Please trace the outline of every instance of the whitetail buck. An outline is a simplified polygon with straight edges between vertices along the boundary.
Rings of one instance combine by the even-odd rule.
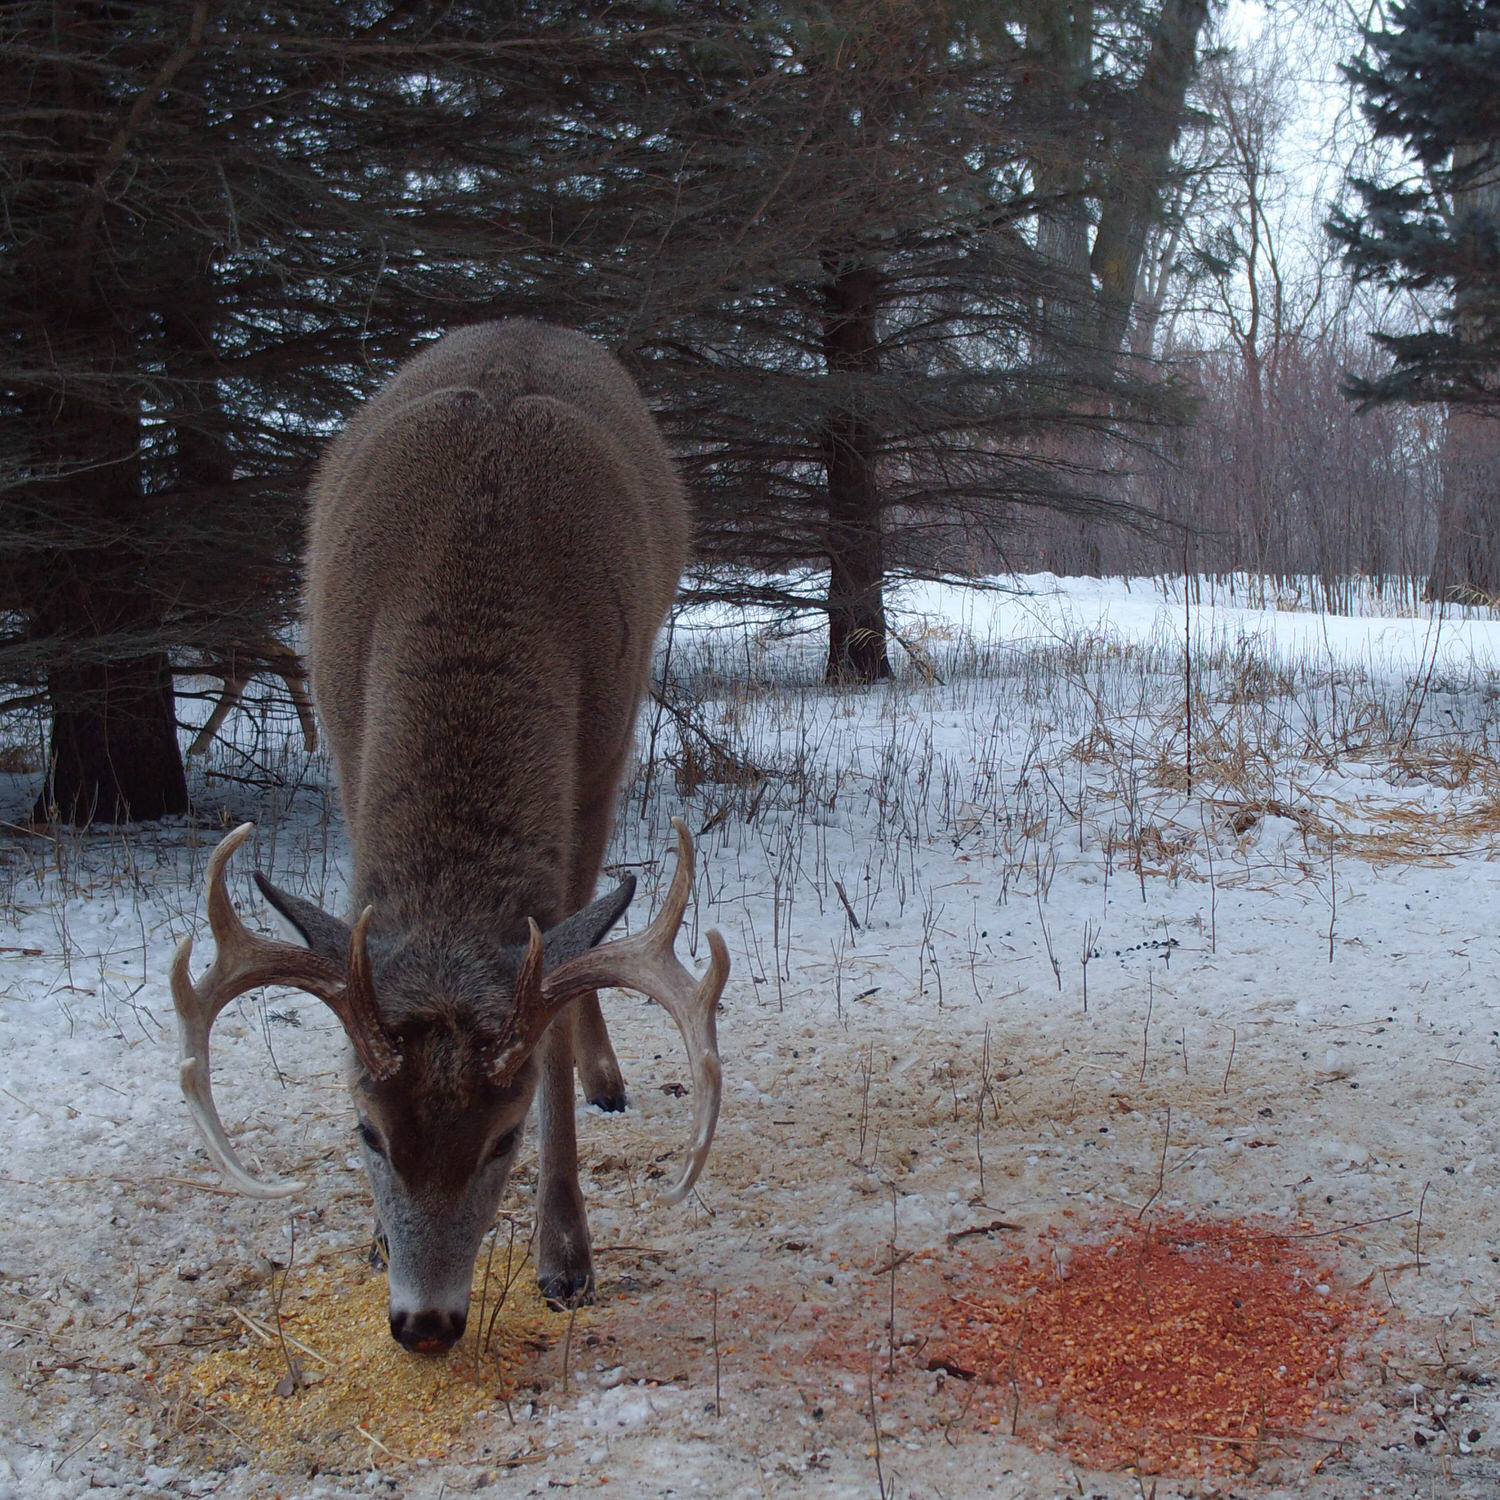
[[[476,1254],[491,1223],[540,1082],[537,1266],[542,1292],[556,1305],[593,1295],[592,1254],[576,1165],[574,1062],[592,1103],[622,1109],[625,1088],[597,1003],[598,987],[627,986],[653,997],[673,1015],[690,1054],[693,1079],[693,1141],[669,1202],[685,1196],[706,1161],[720,1100],[714,1012],[729,969],[723,939],[709,932],[710,967],[700,983],[677,960],[673,946],[692,883],[692,841],[679,821],[676,877],[658,918],[642,935],[597,946],[630,902],[634,881],[591,903],[659,627],[686,559],[688,507],[654,423],[622,368],[590,339],[518,321],[452,332],[405,365],[334,442],[313,484],[306,603],[310,679],[335,763],[353,849],[353,922],[344,922],[256,877],[263,895],[300,931],[307,948],[252,935],[232,911],[223,869],[250,825],[225,837],[208,865],[208,911],[218,956],[194,986],[187,939],[172,963],[185,1094],[215,1161],[246,1192],[272,1197],[301,1185],[258,1182],[238,1163],[217,1116],[209,1080],[209,1028],[226,1002],[260,984],[295,985],[326,1002],[350,1040],[349,1082],[388,1261],[392,1334],[411,1350],[442,1353],[463,1333]]]
[[[262,672],[273,673],[281,678],[295,710],[303,736],[305,749],[310,753],[317,747],[316,722],[308,693],[306,672],[296,652],[279,642],[264,640],[244,646],[235,646],[207,660],[179,669],[178,675],[208,676],[220,679],[225,686],[210,715],[186,751],[190,758],[208,753],[222,724],[240,703],[245,689],[252,677]]]

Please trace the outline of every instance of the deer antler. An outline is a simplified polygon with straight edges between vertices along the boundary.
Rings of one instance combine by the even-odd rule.
[[[640,934],[601,945],[573,957],[542,978],[540,989],[547,1020],[578,994],[610,985],[637,990],[662,1005],[675,1020],[688,1052],[694,1084],[693,1134],[688,1159],[676,1183],[663,1194],[664,1202],[676,1203],[686,1196],[703,1169],[712,1141],[720,1105],[721,1075],[716,1036],[716,1008],[730,969],[725,941],[716,929],[706,933],[711,964],[700,982],[679,962],[674,944],[692,886],[695,853],[690,833],[681,819],[673,819],[678,838],[678,863],[668,894],[654,921]]]
[[[347,970],[329,959],[292,944],[258,936],[247,929],[234,911],[225,882],[226,863],[251,832],[254,824],[245,823],[223,838],[210,858],[207,871],[207,911],[217,950],[213,961],[195,985],[190,976],[192,937],[184,938],[174,954],[169,978],[179,1022],[181,1091],[212,1158],[241,1191],[255,1197],[280,1197],[301,1191],[304,1184],[288,1181],[265,1183],[251,1175],[238,1160],[221,1123],[213,1097],[209,1065],[209,1035],[219,1012],[238,995],[267,984],[297,987],[324,1001],[339,1017],[362,1063],[376,1078],[390,1077],[400,1065],[400,1055],[381,1021],[370,984],[365,938],[371,911],[363,912],[351,937]]]

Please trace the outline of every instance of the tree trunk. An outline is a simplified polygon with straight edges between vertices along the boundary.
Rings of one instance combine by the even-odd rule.
[[[164,652],[132,660],[70,665],[54,669],[47,678],[53,713],[47,782],[34,812],[42,820],[59,819],[74,823],[143,821],[188,811],[188,794],[177,733],[170,662]]]
[[[1076,140],[1045,140],[1030,164],[1035,193],[1041,205],[1036,216],[1036,248],[1040,257],[1060,274],[1057,282],[1039,298],[1037,343],[1042,364],[1054,372],[1066,372],[1079,363],[1091,334],[1086,319],[1092,294],[1090,279],[1090,220],[1083,155]],[[1027,27],[1026,52],[1035,69],[1027,74],[1035,86],[1069,101],[1069,108],[1082,114],[1084,93],[1094,64],[1095,17],[1093,0],[1056,1],[1041,6]]]
[[[1442,493],[1439,500],[1434,555],[1427,586],[1427,599],[1463,604],[1494,603],[1500,596],[1500,417],[1457,405],[1450,405],[1441,470]],[[1489,225],[1500,226],[1500,186],[1489,173],[1453,194],[1450,226],[1470,215]],[[1459,285],[1454,292],[1454,329],[1461,339],[1477,341],[1485,337],[1489,299],[1483,285]],[[1468,145],[1454,152],[1454,168],[1469,167],[1485,156],[1480,147]]]
[[[49,643],[48,692],[52,716],[47,776],[34,808],[36,818],[81,824],[151,819],[188,810],[185,774],[176,732],[174,695],[167,654],[159,648],[162,609],[146,578],[142,558],[152,541],[140,531],[141,477],[139,415],[121,405],[88,399],[86,382],[78,381],[50,409],[41,437],[60,476],[51,487],[63,493],[73,533],[87,536],[89,544],[59,548],[48,567],[49,576],[33,622],[33,635]],[[85,325],[94,370],[113,375],[128,367],[107,331]],[[58,493],[48,503],[63,514]]]
[[[827,483],[827,546],[830,568],[828,597],[829,643],[826,672],[827,680],[871,683],[891,676],[883,595],[885,565],[883,519],[877,471],[877,435],[865,412],[860,378],[878,372],[875,314],[879,274],[873,267],[832,261],[824,305],[823,347],[827,368],[835,380],[843,376],[840,404],[830,418],[825,435]]]
[[[35,806],[36,817],[81,823],[149,819],[188,810],[169,661],[160,643],[167,600],[150,584],[150,565],[158,545],[144,518],[139,351],[143,319],[139,309],[122,297],[99,246],[109,244],[111,202],[96,157],[116,108],[99,80],[65,51],[59,52],[57,95],[71,106],[59,112],[63,170],[92,181],[70,249],[71,261],[27,268],[39,295],[27,351],[43,377],[24,403],[33,479],[20,492],[52,525],[27,623],[32,641],[45,644],[52,723],[46,779]],[[94,18],[63,8],[61,16],[86,28]]]
[[[1450,409],[1442,463],[1442,491],[1438,508],[1436,542],[1427,588],[1428,600],[1465,604],[1492,603],[1500,598],[1500,420],[1457,407]]]
[[[1148,232],[1160,211],[1160,193],[1166,181],[1185,110],[1186,94],[1195,72],[1197,42],[1208,13],[1208,0],[1162,0],[1150,49],[1136,95],[1137,105],[1129,137],[1122,142],[1101,209],[1090,264],[1098,284],[1098,318],[1094,340],[1099,357],[1108,364],[1116,359],[1124,343]]]
[[[884,541],[878,516],[872,521],[866,516],[854,516],[841,524],[836,506],[831,506],[830,524],[829,647],[826,671],[827,680],[872,683],[892,676],[887,650],[887,628],[883,602]]]
[[[79,823],[151,819],[188,810],[185,774],[177,736],[172,679],[166,652],[159,648],[163,611],[143,565],[152,540],[142,533],[138,414],[69,393],[53,404],[42,437],[61,476],[50,484],[65,491],[72,533],[88,535],[89,545],[59,548],[48,567],[47,586],[32,623],[33,636],[49,643],[47,682],[52,718],[47,779],[36,803],[36,817]],[[118,370],[107,340],[101,340],[96,370]],[[49,502],[62,514],[56,494]]]

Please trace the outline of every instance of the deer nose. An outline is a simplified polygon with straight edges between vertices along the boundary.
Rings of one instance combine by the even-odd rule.
[[[431,1355],[445,1354],[461,1337],[466,1327],[466,1313],[431,1310],[414,1313],[392,1310],[389,1318],[392,1335],[402,1346],[413,1352]]]

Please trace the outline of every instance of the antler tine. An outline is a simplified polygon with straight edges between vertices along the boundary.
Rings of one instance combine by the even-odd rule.
[[[550,1014],[577,994],[600,987],[615,986],[635,989],[661,1004],[675,1020],[689,1055],[694,1084],[693,1131],[688,1158],[677,1181],[661,1195],[667,1203],[681,1202],[698,1178],[709,1154],[720,1106],[722,1075],[716,1040],[716,1008],[730,969],[727,947],[717,929],[707,933],[711,964],[700,981],[676,957],[675,942],[692,886],[694,853],[691,835],[681,819],[673,819],[678,838],[678,867],[659,913],[643,933],[596,947],[569,960],[543,979],[542,990]]]
[[[215,1019],[229,1002],[249,990],[268,984],[294,984],[327,1001],[341,990],[342,976],[334,963],[304,949],[250,933],[234,911],[225,882],[226,863],[253,830],[253,824],[245,822],[221,840],[210,859],[207,871],[207,911],[217,950],[213,961],[195,985],[189,971],[193,940],[188,936],[177,947],[170,969],[171,990],[179,1022],[180,1081],[185,1100],[209,1152],[223,1173],[246,1195],[266,1198],[281,1197],[301,1191],[304,1184],[294,1181],[262,1182],[243,1168],[229,1142],[216,1108],[211,1085],[209,1037]]]
[[[487,1073],[497,1086],[503,1086],[509,1081],[514,1071],[530,1053],[561,1007],[561,1002],[550,1003],[543,989],[544,938],[535,920],[528,917],[528,944],[517,970],[513,986],[513,1004],[500,1036],[490,1045],[486,1060]]]
[[[730,968],[727,947],[718,929],[705,933],[710,951],[710,967],[700,983],[694,988],[689,1004],[681,1010],[675,1009],[665,1000],[660,1001],[675,1018],[689,1052],[694,1081],[693,1133],[688,1159],[677,1181],[661,1195],[666,1203],[679,1203],[693,1187],[706,1163],[716,1126],[721,1097],[722,1072],[717,1050],[716,1011]]]
[[[373,906],[366,906],[355,923],[349,940],[346,982],[341,992],[327,1002],[338,1016],[361,1063],[378,1083],[392,1077],[401,1067],[401,1054],[384,1023],[375,1000],[371,968],[367,948],[367,933],[373,913]]]

